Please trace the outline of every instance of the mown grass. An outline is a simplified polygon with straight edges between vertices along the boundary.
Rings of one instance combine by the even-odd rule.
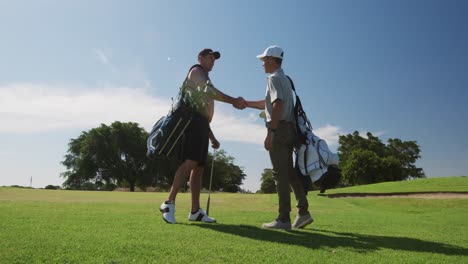
[[[326,193],[381,193],[404,192],[468,192],[468,176],[461,176],[459,177],[452,177],[434,178],[418,179],[405,181],[389,182],[365,185],[327,190]]]
[[[81,192],[75,191],[33,190],[0,187],[0,263],[240,263],[468,263],[468,199],[445,199],[438,200],[393,198],[383,199],[334,199],[318,196],[316,192],[309,193],[310,210],[316,221],[304,230],[280,231],[261,229],[260,224],[275,219],[277,208],[277,195],[214,193],[211,197],[211,215],[219,220],[216,224],[193,223],[187,220],[190,204],[190,194],[182,193],[178,195],[176,217],[179,223],[171,226],[163,221],[157,209],[168,193]],[[208,197],[203,193],[202,202]]]

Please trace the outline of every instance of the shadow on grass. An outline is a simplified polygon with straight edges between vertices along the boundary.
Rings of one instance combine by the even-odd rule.
[[[468,256],[468,249],[457,246],[435,242],[425,241],[413,238],[384,236],[368,235],[353,233],[334,232],[325,230],[312,229],[306,229],[299,231],[283,231],[266,229],[258,227],[246,225],[208,224],[201,223],[192,226],[209,229],[214,231],[226,233],[242,237],[263,241],[281,243],[302,246],[312,249],[318,249],[322,247],[337,248],[343,247],[350,248],[354,251],[361,253],[365,253],[383,248],[395,250],[400,250],[418,252],[436,253],[448,255],[453,255]]]

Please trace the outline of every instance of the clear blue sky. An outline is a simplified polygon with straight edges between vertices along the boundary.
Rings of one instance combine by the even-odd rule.
[[[35,187],[63,183],[58,174],[66,169],[59,164],[66,152],[68,141],[87,129],[117,120],[138,122],[148,130],[156,119],[167,112],[171,97],[175,97],[189,67],[195,63],[198,51],[207,47],[220,51],[222,55],[210,75],[214,84],[225,93],[250,99],[261,99],[265,93],[265,77],[260,61],[255,57],[270,45],[277,44],[285,50],[284,71],[294,79],[310,119],[318,134],[327,140],[332,149],[336,150],[338,135],[356,131],[371,132],[385,141],[389,138],[418,141],[422,157],[417,163],[429,177],[468,175],[468,140],[465,135],[468,130],[468,109],[465,105],[468,100],[468,3],[462,0],[438,1],[423,0],[403,1],[162,1],[0,1],[0,185],[28,185],[31,176]],[[259,188],[261,171],[270,166],[268,154],[263,148],[264,128],[256,110],[239,111],[218,102],[212,127],[224,148],[248,174],[243,188],[255,191]]]

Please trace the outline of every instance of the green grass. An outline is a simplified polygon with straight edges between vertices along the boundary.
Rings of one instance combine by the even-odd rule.
[[[211,197],[211,215],[219,220],[216,224],[193,223],[187,220],[190,204],[190,194],[182,193],[178,195],[176,217],[179,223],[171,226],[163,221],[157,209],[168,193],[89,192],[20,189],[14,188],[0,188],[0,263],[7,263],[468,263],[468,199],[443,199],[439,200],[394,198],[382,199],[334,199],[318,196],[316,192],[309,193],[310,210],[316,221],[304,230],[292,231],[280,231],[261,229],[260,224],[275,219],[277,208],[277,195],[214,193]],[[433,180],[437,181],[436,185],[445,185],[445,191],[458,189],[461,184],[466,184],[466,178],[443,178],[397,183],[407,190],[426,190]],[[381,190],[385,192],[395,187],[374,185],[367,191],[374,192]],[[206,202],[207,195],[202,193],[202,201]]]
[[[468,177],[464,176],[459,177],[453,177],[433,178],[419,179],[407,181],[389,182],[357,186],[352,187],[327,190],[326,193],[381,193],[404,192],[468,192]]]

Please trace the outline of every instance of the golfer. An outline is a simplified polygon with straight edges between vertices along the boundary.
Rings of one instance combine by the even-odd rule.
[[[296,135],[292,86],[281,67],[284,55],[283,50],[277,46],[270,46],[265,50],[263,54],[257,56],[263,63],[264,71],[268,74],[267,79],[266,96],[264,100],[256,101],[247,101],[247,107],[265,110],[267,133],[264,143],[264,147],[269,153],[273,169],[273,177],[275,181],[279,200],[279,215],[273,222],[269,223],[263,224],[264,228],[288,229],[295,228],[302,228],[313,222],[313,220],[308,210],[308,201],[302,183],[293,166],[293,146]],[[290,190],[291,186],[295,195],[297,202],[297,216],[292,226],[290,216],[291,206]]]
[[[198,64],[191,69],[184,83],[185,87],[183,97],[184,102],[190,107],[195,110],[195,114],[191,122],[185,132],[185,139],[183,149],[183,162],[176,171],[173,183],[170,190],[169,197],[161,204],[160,209],[163,215],[163,219],[168,223],[176,223],[175,214],[175,207],[176,195],[185,182],[187,177],[191,176],[189,181],[192,199],[191,211],[188,216],[189,221],[200,221],[210,223],[217,222],[214,218],[208,216],[200,206],[200,194],[202,182],[202,176],[207,158],[209,139],[213,148],[218,149],[220,144],[209,127],[214,114],[214,100],[232,104],[235,108],[244,109],[246,105],[245,101],[242,97],[236,98],[231,97],[223,93],[213,86],[209,77],[209,72],[212,70],[216,60],[220,58],[220,53],[211,49],[202,49],[198,55]]]

